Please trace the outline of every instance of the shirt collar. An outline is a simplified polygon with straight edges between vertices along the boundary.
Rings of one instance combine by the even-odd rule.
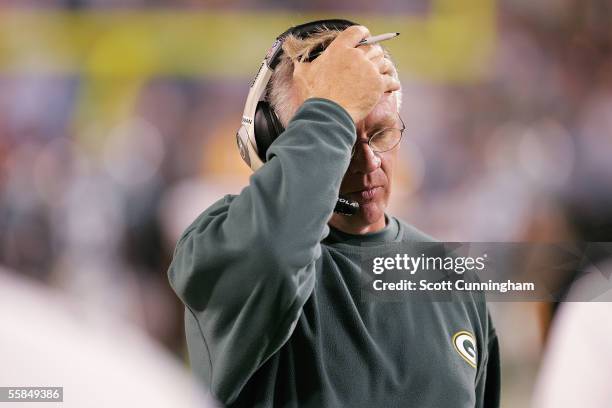
[[[364,243],[380,243],[397,241],[399,233],[399,223],[396,218],[385,215],[386,227],[376,232],[362,234],[352,234],[341,231],[329,225],[330,233],[324,242],[330,244],[339,243],[353,245],[360,245]]]

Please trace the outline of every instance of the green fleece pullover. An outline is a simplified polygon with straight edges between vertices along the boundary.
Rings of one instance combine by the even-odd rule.
[[[381,231],[364,235],[349,235],[328,226],[356,136],[354,123],[344,108],[329,100],[312,97],[302,105],[286,129],[268,150],[266,164],[251,176],[249,185],[236,196],[226,196],[202,213],[185,232],[178,242],[168,274],[171,286],[185,305],[186,336],[192,368],[218,400],[229,407],[399,407],[438,408],[497,407],[499,398],[499,358],[497,338],[483,297],[477,297],[471,302],[366,302],[359,299],[363,281],[360,263],[364,244],[431,241],[430,237],[391,216],[387,216],[387,226]],[[453,338],[460,332],[471,333],[476,343],[477,363],[475,367],[458,352]]]

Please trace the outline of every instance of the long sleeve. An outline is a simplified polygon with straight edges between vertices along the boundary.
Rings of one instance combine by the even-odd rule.
[[[294,328],[303,306],[313,290],[315,278],[314,263],[321,254],[320,240],[329,233],[327,222],[333,211],[342,177],[348,166],[351,147],[355,140],[355,128],[351,118],[341,106],[327,99],[311,98],[302,105],[285,131],[272,145],[267,154],[267,163],[251,176],[249,185],[237,196],[227,196],[206,210],[185,232],[178,242],[168,274],[170,284],[186,307],[186,330],[190,356],[194,371],[208,384],[213,395],[225,404],[233,401],[251,375],[286,342]]]

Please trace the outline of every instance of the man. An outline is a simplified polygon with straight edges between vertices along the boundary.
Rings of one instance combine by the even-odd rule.
[[[286,129],[269,148],[265,165],[252,175],[249,185],[237,196],[227,196],[202,213],[179,240],[169,274],[171,285],[186,306],[185,324],[192,367],[221,402],[233,407],[497,407],[499,383],[497,340],[484,302],[457,304],[434,303],[360,302],[362,275],[359,269],[362,244],[431,241],[425,234],[385,213],[392,185],[392,173],[401,134],[398,107],[400,85],[394,68],[379,46],[355,47],[369,32],[364,26],[352,26],[339,33],[323,31],[306,39],[291,38],[282,45],[285,55],[271,82],[270,99]],[[453,348],[453,335],[470,331],[478,355],[471,364]],[[332,213],[339,193],[359,203],[359,212],[352,216]],[[329,41],[329,35],[336,37],[319,57],[308,63],[300,56]]]

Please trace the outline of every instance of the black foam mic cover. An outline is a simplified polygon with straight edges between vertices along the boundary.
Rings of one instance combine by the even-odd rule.
[[[334,212],[340,214],[349,216],[353,215],[357,213],[359,209],[359,205],[356,201],[350,200],[345,197],[339,196],[334,209]]]

